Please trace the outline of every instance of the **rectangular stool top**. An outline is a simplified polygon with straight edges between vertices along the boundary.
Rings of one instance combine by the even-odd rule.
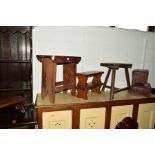
[[[78,75],[76,76],[80,75],[89,77],[95,75],[99,74],[103,74],[105,72],[101,71],[86,71],[88,72],[83,72],[75,74]]]
[[[55,63],[58,64],[63,64],[72,63],[76,63],[76,64],[80,62],[81,58],[82,57],[72,56],[62,56],[48,55],[38,55],[36,56],[39,61],[41,62],[44,60],[42,59],[46,59],[45,58],[50,60],[50,61]]]
[[[110,68],[131,68],[132,66],[132,64],[124,63],[100,63],[100,66],[104,66]]]

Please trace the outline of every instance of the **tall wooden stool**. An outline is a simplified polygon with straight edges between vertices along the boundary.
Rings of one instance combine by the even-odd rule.
[[[100,93],[101,93],[101,90],[100,89],[102,84],[101,81],[101,77],[104,72],[98,71],[88,71],[90,72],[86,72],[78,73],[76,74],[78,79],[77,90],[77,97],[85,99],[88,99],[87,93],[89,89],[93,92]],[[88,83],[87,82],[87,81],[89,77],[93,77],[92,81]]]
[[[76,65],[80,62],[81,58],[82,57],[65,56],[61,56],[43,55],[37,55],[37,59],[42,63],[42,80],[41,93],[41,97],[44,98],[47,96],[48,96],[51,103],[54,103],[55,99],[55,93],[61,92],[63,91],[65,92],[70,89],[71,91],[71,93],[74,97],[76,94],[76,71],[77,67]],[[63,81],[56,82],[56,66],[59,65],[63,65]]]
[[[114,98],[114,93],[124,90],[126,90],[130,88],[130,79],[128,69],[132,67],[132,64],[118,63],[101,63],[100,66],[107,67],[108,69],[108,71],[103,85],[102,90],[103,92],[105,89],[106,88],[110,88],[110,100],[113,100]],[[115,80],[116,70],[120,69],[118,68],[124,68],[125,72],[126,79],[127,85],[127,87],[121,89],[115,88]],[[109,76],[112,71],[111,84],[111,86],[107,86],[107,81],[108,83]]]

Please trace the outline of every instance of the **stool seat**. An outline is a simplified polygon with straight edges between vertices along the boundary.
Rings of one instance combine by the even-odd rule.
[[[132,64],[124,63],[100,63],[100,66],[107,67],[108,69],[108,71],[103,85],[102,90],[103,92],[105,89],[106,88],[110,88],[110,100],[113,100],[114,98],[114,93],[124,90],[129,89],[130,87],[130,81],[128,69],[132,67]],[[123,68],[125,70],[125,74],[127,85],[127,87],[121,89],[115,88],[115,80],[116,70],[120,69],[118,68]],[[112,72],[111,81],[111,86],[107,86],[107,83],[111,72]]]
[[[104,66],[112,69],[116,68],[114,69],[125,68],[131,68],[132,66],[132,64],[122,63],[118,63],[112,62],[114,63],[102,63],[99,65]]]
[[[76,74],[78,79],[77,90],[77,97],[85,99],[89,99],[88,98],[87,94],[88,90],[91,90],[92,92],[101,93],[101,90],[100,89],[102,84],[101,81],[101,77],[104,72],[102,71],[87,71],[89,72],[84,72],[78,73]],[[92,81],[88,83],[87,81],[89,77],[93,77]]]
[[[78,73],[75,75],[80,76],[81,75],[82,76],[91,77],[95,75],[101,74],[105,73],[102,71],[89,71],[85,72]]]

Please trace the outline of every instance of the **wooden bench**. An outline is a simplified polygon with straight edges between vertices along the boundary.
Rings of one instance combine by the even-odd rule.
[[[101,81],[101,77],[104,72],[102,71],[87,71],[89,72],[84,72],[78,73],[76,74],[78,79],[77,90],[77,97],[85,99],[89,99],[88,98],[87,94],[88,90],[91,90],[92,92],[101,93],[101,90],[100,89],[102,84]],[[88,83],[87,81],[89,77],[93,77],[92,81]]]

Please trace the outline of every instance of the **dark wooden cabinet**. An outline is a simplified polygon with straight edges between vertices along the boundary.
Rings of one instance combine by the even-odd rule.
[[[37,125],[36,116],[35,107],[34,107],[32,95],[32,27],[30,26],[0,26],[0,101],[4,100],[18,96],[20,96],[24,97],[24,106],[25,112],[22,112],[18,109],[14,105],[3,108],[0,108],[0,128],[35,128],[36,123]]]
[[[30,26],[0,26],[0,99],[3,99],[19,95],[24,97],[25,99],[26,97],[26,104],[32,103],[32,27]]]

